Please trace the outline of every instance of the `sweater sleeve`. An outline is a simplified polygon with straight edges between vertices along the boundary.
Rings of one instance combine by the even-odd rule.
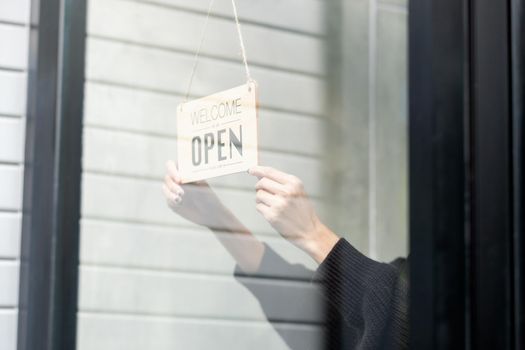
[[[368,258],[357,250],[344,239],[340,239],[315,273],[301,265],[289,263],[267,246],[259,269],[255,274],[247,275],[237,266],[235,270],[235,276],[258,300],[269,321],[273,321],[270,316],[278,305],[286,304],[291,305],[300,300],[302,296],[292,295],[285,285],[275,286],[270,290],[244,277],[271,276],[278,272],[283,278],[293,276],[300,280],[309,280],[315,285],[322,285],[319,289],[327,307],[325,309],[326,331],[329,348],[352,349],[408,349],[408,323],[407,314],[408,286],[403,272],[406,268],[406,261],[402,258],[391,264],[381,263]],[[301,349],[294,339],[275,328],[291,349]]]
[[[408,293],[408,286],[405,274],[406,268],[406,260],[398,259],[395,264],[381,263],[370,259],[358,251],[344,239],[340,239],[315,274],[314,279],[320,281],[324,287],[324,294],[328,303],[334,308],[338,310],[344,322],[344,326],[353,334],[352,347],[358,349],[408,349],[408,311],[407,307]]]

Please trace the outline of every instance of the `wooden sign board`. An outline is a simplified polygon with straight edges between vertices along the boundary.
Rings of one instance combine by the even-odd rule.
[[[178,144],[178,164],[182,182],[186,183],[244,171],[258,164],[257,97],[257,84],[253,81],[244,85],[214,94],[203,98],[180,104],[178,108],[177,118]]]

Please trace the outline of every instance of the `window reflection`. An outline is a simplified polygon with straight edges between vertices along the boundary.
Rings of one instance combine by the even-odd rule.
[[[406,222],[406,5],[402,0],[383,6],[381,1],[237,1],[252,72],[260,87],[259,134],[260,163],[264,168],[176,188],[176,163],[166,168],[166,160],[174,159],[177,151],[176,110],[183,97],[206,12],[207,1],[165,0],[90,0],[89,4],[86,77],[78,339],[78,349],[348,349],[403,348],[406,344],[407,261],[401,258],[390,264],[379,263],[407,255]],[[245,80],[229,1],[216,1],[190,98],[195,98],[242,84]],[[267,195],[256,193],[257,184],[273,197],[282,185],[290,192],[287,212],[282,202],[270,203]],[[306,233],[332,231],[318,248],[303,237]],[[159,189],[159,178],[168,175],[164,197]],[[268,209],[276,206],[283,218]],[[270,167],[282,175],[269,175]]]

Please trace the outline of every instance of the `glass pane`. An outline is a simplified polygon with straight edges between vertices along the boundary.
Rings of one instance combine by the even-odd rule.
[[[208,0],[90,0],[88,16],[79,303],[78,308],[78,346],[79,350],[150,349],[350,349],[359,346],[366,348],[405,348],[407,339],[406,299],[407,205],[407,7],[406,1],[237,0],[251,74],[259,85],[259,166],[244,172],[209,179],[206,183],[179,184],[177,177],[177,106],[184,100],[206,17]],[[191,90],[191,100],[244,84],[246,79],[230,0],[215,0]],[[210,146],[210,157],[217,155],[216,143]]]

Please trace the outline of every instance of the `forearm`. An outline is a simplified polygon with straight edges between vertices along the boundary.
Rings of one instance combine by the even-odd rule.
[[[248,228],[242,224],[228,208],[222,206],[217,211],[222,213],[218,216],[219,220],[214,227],[209,227],[220,242],[245,272],[253,272],[257,270],[263,257],[265,248],[264,244],[255,237]],[[318,264],[322,263],[339,240],[341,238],[318,220],[313,231],[305,235],[305,239],[295,242],[298,246],[315,260]]]
[[[218,240],[234,259],[243,271],[249,273],[257,271],[260,265],[264,252],[265,248],[264,244],[255,237],[227,208],[222,208],[223,213],[220,217],[220,229],[211,226],[210,229]]]

